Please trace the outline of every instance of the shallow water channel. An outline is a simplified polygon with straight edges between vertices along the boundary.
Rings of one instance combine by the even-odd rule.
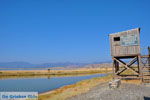
[[[0,92],[8,91],[9,92],[15,91],[18,92],[29,92],[27,91],[32,92],[30,91],[42,93],[45,92],[59,88],[63,86],[73,84],[82,80],[89,79],[96,77],[101,77],[107,75],[105,74],[93,74],[91,75],[74,76],[65,76],[49,77],[37,77],[21,78],[12,78],[0,79]]]

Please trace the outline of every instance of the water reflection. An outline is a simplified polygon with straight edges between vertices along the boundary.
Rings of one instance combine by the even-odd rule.
[[[73,75],[75,76],[71,75],[62,75],[64,76],[53,75],[31,76],[12,76],[6,77],[6,76],[2,78],[1,76],[0,85],[0,91],[29,91],[39,92],[40,93],[52,90],[63,86],[73,84],[79,81],[92,78],[95,77],[101,77],[106,75],[104,74],[99,74],[87,75],[83,74],[85,75]]]

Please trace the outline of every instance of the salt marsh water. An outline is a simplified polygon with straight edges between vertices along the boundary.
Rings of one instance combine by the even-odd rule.
[[[101,77],[106,75],[104,74],[94,74],[92,75],[76,76],[69,76],[65,77],[67,76],[59,77],[44,77],[40,78],[42,77],[30,78],[23,78],[3,79],[0,80],[0,92],[5,91],[24,91],[22,92],[32,91],[41,93],[56,89],[61,87],[67,85],[73,84],[82,80],[88,79],[96,77]]]

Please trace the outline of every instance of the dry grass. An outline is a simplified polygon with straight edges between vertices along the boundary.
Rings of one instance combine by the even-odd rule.
[[[25,76],[40,75],[72,75],[81,74],[85,74],[100,73],[104,73],[111,72],[112,70],[112,68],[77,68],[79,69],[69,70],[49,70],[51,71],[47,70],[10,70],[12,71],[8,70],[4,71],[0,71],[0,76],[16,76],[14,75],[19,76]]]
[[[110,75],[106,76],[97,78],[94,78],[86,80],[81,81],[76,83],[76,84],[65,86],[61,88],[48,92],[44,93],[39,95],[39,100],[64,100],[70,97],[75,96],[79,94],[84,93],[88,91],[92,88],[96,86],[101,83],[110,81],[112,78],[112,76]]]
[[[130,80],[121,80],[121,83],[125,83],[132,84],[140,85],[142,82],[140,79],[134,79]]]

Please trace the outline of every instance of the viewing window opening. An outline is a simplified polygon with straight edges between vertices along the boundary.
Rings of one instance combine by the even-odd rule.
[[[120,41],[120,37],[114,37],[114,41]]]

